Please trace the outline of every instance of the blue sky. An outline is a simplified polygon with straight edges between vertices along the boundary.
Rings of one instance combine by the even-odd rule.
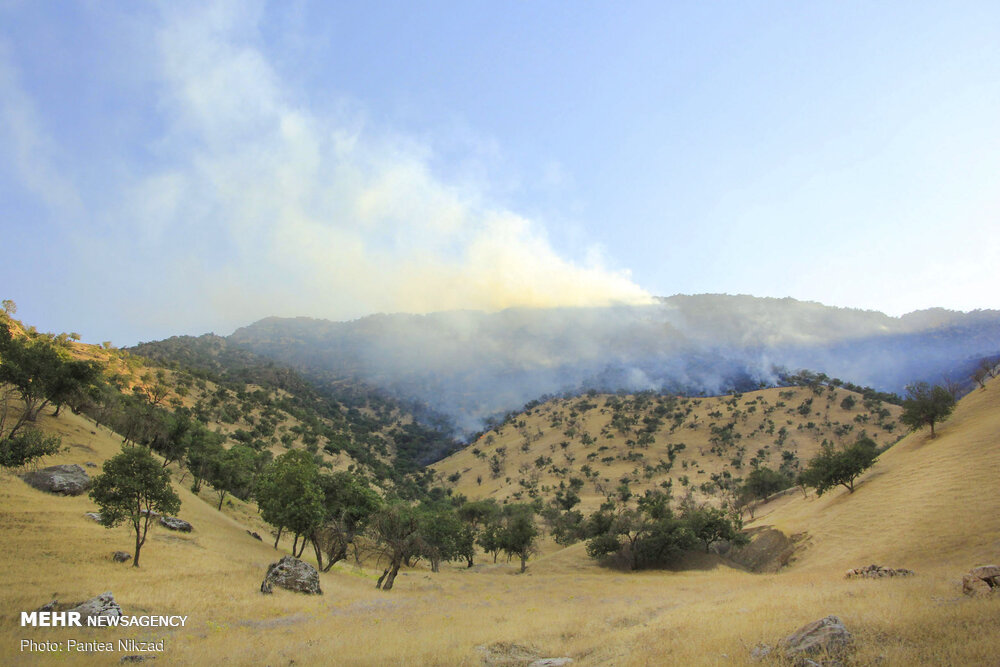
[[[128,344],[175,334],[229,331],[267,315],[353,318],[376,312],[644,302],[659,294],[718,292],[797,298],[894,314],[935,306],[957,309],[1000,308],[1000,39],[998,3],[750,3],[478,3],[172,2],[160,4],[0,1],[0,297],[16,300],[20,317],[44,330],[81,332],[85,340]]]

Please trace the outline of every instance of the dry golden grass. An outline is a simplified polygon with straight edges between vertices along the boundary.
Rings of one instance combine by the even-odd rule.
[[[512,421],[483,435],[478,441],[433,465],[439,481],[470,498],[531,500],[518,481],[527,477],[536,481],[542,498],[550,497],[558,485],[571,477],[586,478],[581,468],[586,465],[597,474],[580,491],[582,509],[593,512],[625,475],[631,477],[633,492],[641,493],[671,479],[675,497],[711,481],[711,474],[725,471],[736,477],[747,475],[750,459],[762,448],[766,456],[764,464],[776,470],[781,464],[783,450],[795,454],[803,467],[825,440],[842,444],[855,441],[862,430],[884,447],[894,442],[905,432],[898,420],[902,408],[884,403],[892,432],[878,425],[859,394],[838,388],[827,388],[818,394],[804,387],[766,389],[742,394],[734,408],[733,397],[679,398],[678,410],[687,412],[680,427],[671,430],[671,419],[667,416],[649,448],[630,447],[626,441],[638,439],[634,431],[623,433],[611,425],[613,411],[605,405],[610,400],[636,398],[605,395],[551,400],[515,417]],[[712,452],[712,425],[722,427],[732,421],[740,438],[722,457]],[[668,446],[684,443],[670,472],[645,473],[644,466],[668,460]],[[491,475],[489,459],[500,450],[505,470],[497,477]],[[745,450],[742,469],[735,469],[730,462],[738,446]],[[655,400],[637,413],[640,419],[633,429],[643,428],[641,418],[653,415]],[[812,410],[805,416],[796,409],[805,399],[812,399]],[[697,501],[718,502],[710,494],[694,491]],[[840,406],[846,396],[854,397],[856,406],[848,410]],[[781,427],[789,431],[783,446],[776,443]],[[534,462],[539,456],[551,458],[551,463],[538,468]],[[449,475],[460,473],[458,483],[447,483]],[[583,433],[595,438],[593,444],[582,443]],[[578,410],[582,403],[597,404],[593,409]],[[836,426],[850,427],[845,434],[836,434]],[[552,465],[569,472],[553,473]],[[566,435],[567,427],[575,429],[575,435]]]
[[[485,562],[471,570],[447,565],[435,576],[420,567],[404,571],[390,594],[374,590],[374,570],[343,566],[321,576],[325,596],[311,597],[280,591],[265,597],[257,591],[266,566],[281,554],[246,535],[244,524],[177,485],[183,504],[180,515],[196,526],[189,536],[154,528],[139,570],[110,561],[111,552],[133,546],[126,529],[107,530],[82,517],[92,507],[86,497],[64,498],[37,492],[7,473],[0,480],[0,537],[4,586],[0,587],[0,664],[113,664],[121,654],[86,656],[30,655],[17,652],[20,638],[65,639],[165,638],[167,649],[155,664],[481,665],[480,645],[517,644],[540,656],[571,656],[580,665],[751,665],[749,648],[761,641],[773,644],[803,624],[829,614],[839,615],[858,639],[850,665],[997,665],[1000,654],[1000,599],[967,599],[960,594],[960,575],[974,565],[1000,560],[1000,502],[996,472],[1000,467],[1000,383],[968,396],[932,442],[921,432],[908,437],[886,454],[853,495],[837,491],[818,499],[792,495],[773,502],[756,521],[792,532],[807,530],[812,538],[797,564],[781,574],[757,575],[734,569],[709,556],[693,557],[688,571],[627,573],[606,570],[591,563],[580,544],[562,550],[548,543],[523,576],[515,574],[516,564]],[[57,595],[63,601],[81,600],[111,589],[127,613],[161,613],[189,615],[186,628],[138,630],[20,628],[17,612],[35,608]],[[118,451],[118,439],[77,416],[67,415],[57,421],[45,416],[42,426],[62,434],[71,451],[43,463],[101,461]],[[870,562],[916,569],[919,576],[901,580],[847,581],[843,570]],[[253,510],[236,508],[235,516],[246,519]]]

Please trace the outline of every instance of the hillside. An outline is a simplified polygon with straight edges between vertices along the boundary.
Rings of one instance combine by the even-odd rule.
[[[928,429],[916,431],[882,454],[876,467],[863,478],[854,495],[839,490],[819,498],[790,495],[770,503],[751,526],[771,525],[788,534],[809,533],[809,546],[800,556],[800,568],[813,568],[860,565],[869,562],[916,568],[1000,561],[1000,477],[1000,384],[994,379],[984,390],[976,389],[961,400],[952,416],[938,427],[937,437],[931,439]]]
[[[204,422],[217,424],[232,439],[279,453],[293,447],[303,447],[327,460],[340,470],[356,464],[379,480],[396,480],[454,448],[456,444],[430,415],[414,406],[394,399],[359,382],[345,380],[335,383],[319,383],[303,378],[298,372],[229,343],[223,338],[209,334],[198,337],[174,337],[163,341],[141,344],[127,351],[148,363],[173,370],[171,374],[185,387],[182,404]]]
[[[466,434],[481,430],[486,419],[509,412],[545,394],[657,391],[689,395],[713,395],[777,385],[777,369],[810,369],[889,392],[902,393],[905,385],[918,380],[940,382],[945,374],[963,383],[978,359],[1000,351],[1000,312],[987,310],[964,313],[937,309],[893,317],[874,311],[832,307],[795,300],[722,295],[676,295],[646,306],[616,306],[600,308],[516,308],[494,313],[454,311],[423,315],[379,314],[344,323],[305,318],[266,318],[234,332],[229,341],[296,369],[313,379],[361,381],[399,398],[418,401],[449,417]]]
[[[726,491],[732,491],[755,465],[783,471],[791,477],[818,451],[822,443],[849,444],[865,433],[884,448],[897,440],[904,432],[899,423],[900,407],[839,387],[817,384],[812,387],[774,388],[716,397],[689,397],[648,393],[625,395],[592,394],[529,404],[527,411],[509,415],[503,423],[484,433],[474,443],[433,466],[438,481],[471,498],[493,497],[499,500],[549,499],[576,478],[582,508],[593,511],[618,485],[626,482],[637,496],[648,489],[669,488],[676,498],[691,493],[696,501],[719,502]]]

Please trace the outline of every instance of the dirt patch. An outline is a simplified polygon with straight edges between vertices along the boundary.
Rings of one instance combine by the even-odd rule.
[[[746,547],[730,550],[726,555],[726,559],[753,572],[764,573],[774,573],[794,562],[798,553],[807,545],[809,537],[807,533],[800,533],[790,536],[770,526],[764,526],[747,531],[751,541]]]

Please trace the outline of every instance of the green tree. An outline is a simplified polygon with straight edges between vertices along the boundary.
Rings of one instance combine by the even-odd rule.
[[[274,548],[278,545],[282,531],[286,529],[291,530],[294,535],[292,551],[294,556],[300,556],[306,544],[306,536],[311,535],[324,518],[323,493],[318,481],[318,469],[311,454],[302,450],[289,450],[267,465],[258,477],[254,492],[263,519],[277,529],[277,533]],[[303,540],[299,546],[299,537]]]
[[[710,507],[703,507],[694,509],[683,516],[683,521],[696,539],[700,540],[703,544],[707,554],[712,543],[724,540],[738,542],[740,537],[739,530],[742,526],[736,522],[721,509]]]
[[[927,382],[919,382],[906,386],[907,396],[903,402],[903,410],[900,420],[914,432],[927,424],[931,430],[931,438],[935,437],[934,424],[948,418],[955,406],[955,397],[946,389],[938,385],[931,387]]]
[[[316,553],[318,567],[327,572],[335,563],[346,558],[348,549],[358,534],[363,531],[371,517],[382,505],[381,497],[371,488],[366,480],[348,471],[340,471],[330,474],[319,474],[318,483],[323,495],[323,505],[324,517],[322,523],[315,529],[310,537]],[[324,554],[327,559],[326,565],[323,564]]]
[[[427,558],[431,565],[431,572],[439,572],[441,560],[450,560],[464,556],[459,548],[463,535],[463,524],[453,507],[446,502],[424,503],[418,508],[419,522],[419,541],[417,549],[418,554]]]
[[[510,557],[518,557],[520,561],[520,572],[525,572],[528,558],[536,549],[536,539],[539,533],[534,520],[535,509],[529,504],[519,503],[504,506],[503,526],[499,536],[503,551]]]
[[[788,488],[792,486],[792,480],[783,474],[766,467],[758,467],[751,471],[744,484],[743,491],[752,498],[762,500],[773,494]]]
[[[374,539],[382,548],[382,555],[388,559],[389,565],[378,580],[375,587],[386,591],[391,590],[398,572],[404,561],[413,556],[418,548],[420,519],[416,510],[403,502],[395,501],[385,505],[372,517],[369,528]]]
[[[121,453],[104,462],[102,474],[96,477],[89,496],[100,508],[101,524],[108,528],[127,522],[135,533],[135,551],[132,564],[135,568],[139,566],[140,551],[145,542],[150,524],[156,514],[177,514],[182,503],[171,486],[169,473],[157,462],[146,448],[137,446],[124,448]]]
[[[3,434],[2,415],[0,415],[0,467],[15,468],[25,466],[42,457],[57,453],[62,449],[61,438],[54,436],[49,436],[34,428],[24,428],[12,436]]]
[[[810,460],[800,477],[800,481],[803,485],[813,487],[820,496],[826,491],[839,485],[843,486],[852,494],[854,490],[854,483],[857,477],[874,465],[878,458],[877,445],[872,439],[863,436],[853,444],[837,451],[832,444],[825,444],[816,456]]]
[[[217,509],[221,510],[226,495],[230,493],[244,500],[248,495],[253,485],[257,454],[253,449],[245,445],[237,444],[215,456],[211,461],[208,481],[218,495],[219,501]]]

